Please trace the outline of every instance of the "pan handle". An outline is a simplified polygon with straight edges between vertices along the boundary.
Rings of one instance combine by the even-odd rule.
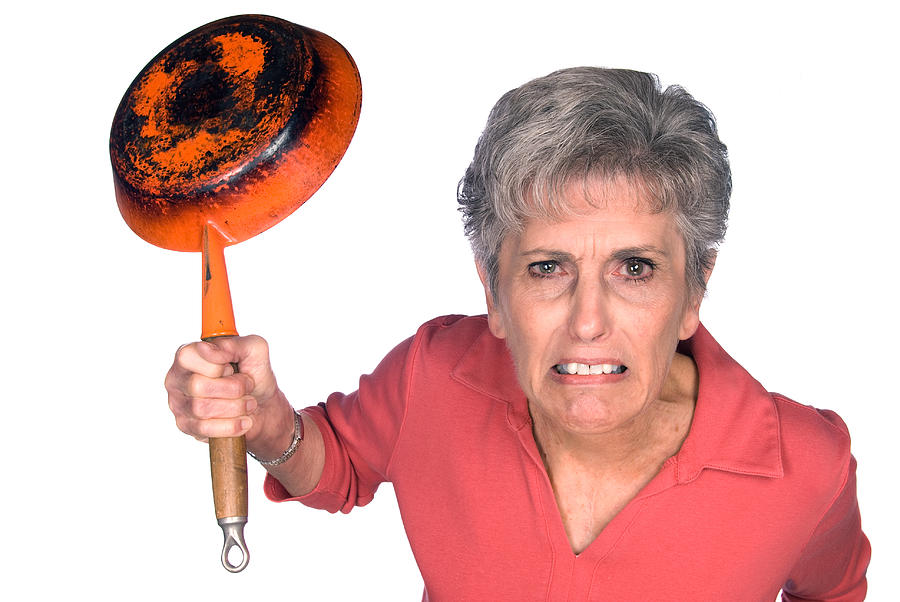
[[[210,461],[215,509],[218,523],[223,532],[224,540],[221,561],[226,570],[235,573],[242,571],[249,564],[249,553],[244,538],[243,530],[248,518],[247,466],[245,438],[241,436],[232,438],[213,438],[209,442]],[[242,558],[238,564],[232,563],[229,555],[234,548],[239,548]]]
[[[249,553],[244,538],[243,530],[248,518],[248,495],[246,446],[245,437],[211,438],[209,442],[210,464],[216,517],[224,535],[224,544],[221,557],[222,565],[232,573],[241,572],[249,562]],[[224,257],[225,237],[211,224],[203,228],[202,253],[203,260],[202,319],[202,340],[207,341],[217,338],[237,335]],[[228,556],[235,547],[239,549],[242,557],[240,563],[234,565]],[[232,364],[236,372],[238,365]]]

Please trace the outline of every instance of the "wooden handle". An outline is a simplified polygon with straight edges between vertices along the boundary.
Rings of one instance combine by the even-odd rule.
[[[245,438],[241,436],[232,438],[213,438],[209,440],[210,463],[216,518],[248,517],[248,509],[247,458]]]

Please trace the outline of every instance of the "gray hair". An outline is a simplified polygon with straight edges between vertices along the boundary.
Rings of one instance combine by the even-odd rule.
[[[526,219],[558,219],[572,213],[566,202],[564,188],[574,181],[597,177],[608,182],[620,177],[640,190],[655,212],[671,211],[685,243],[687,285],[698,294],[705,291],[705,272],[713,266],[716,248],[725,236],[732,180],[725,145],[719,140],[713,114],[678,85],[662,89],[656,75],[628,70],[581,67],[557,71],[505,93],[493,108],[475,150],[474,157],[458,187],[457,197],[465,228],[477,260],[486,271],[492,292],[497,293],[498,255],[505,235],[520,232]]]

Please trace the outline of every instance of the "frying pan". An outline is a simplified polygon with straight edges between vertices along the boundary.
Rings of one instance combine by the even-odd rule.
[[[202,252],[202,340],[237,335],[224,260],[224,248],[245,240],[273,226],[303,204],[331,174],[348,146],[358,122],[361,99],[360,76],[351,55],[337,42],[323,33],[271,16],[242,15],[218,20],[189,32],[162,50],[136,77],[119,103],[111,128],[110,150],[116,198],[121,214],[133,231],[146,241],[169,250]],[[247,520],[246,444],[243,437],[210,439],[209,449],[216,517],[225,537],[221,563],[231,572],[243,571],[250,559],[242,531]],[[241,562],[233,565],[228,554],[235,546],[241,551]]]

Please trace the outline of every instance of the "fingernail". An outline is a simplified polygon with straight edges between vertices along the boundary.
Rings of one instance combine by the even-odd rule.
[[[245,432],[251,428],[252,424],[252,420],[248,418],[243,418],[240,422],[241,430]]]
[[[257,409],[258,405],[257,401],[255,399],[251,398],[246,403],[246,411],[247,413],[251,413]]]

